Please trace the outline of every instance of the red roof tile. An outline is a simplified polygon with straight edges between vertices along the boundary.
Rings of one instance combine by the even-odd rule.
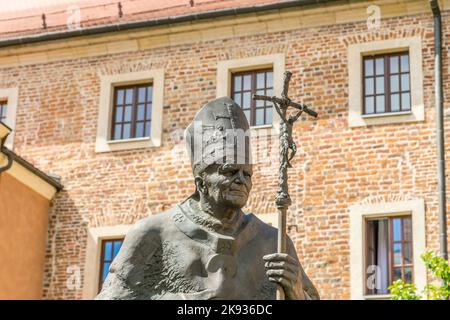
[[[191,6],[191,0],[120,0],[123,15],[119,18],[119,1],[105,0],[86,0],[82,1],[75,1],[70,4],[61,4],[11,12],[0,12],[0,40],[30,35],[44,34],[50,32],[71,30],[77,14],[73,10],[79,8],[79,27],[85,28],[102,25],[180,16],[197,13],[201,13],[218,10],[257,6],[277,3],[290,2],[287,0],[192,0],[195,5]],[[45,14],[45,29],[44,24],[43,14]]]

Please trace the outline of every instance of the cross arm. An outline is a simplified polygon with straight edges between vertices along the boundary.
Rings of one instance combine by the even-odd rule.
[[[308,108],[308,106],[291,101],[289,101],[288,105],[297,109],[305,112],[311,116],[317,119],[318,113],[313,110]],[[271,97],[260,95],[253,95],[253,99],[256,100],[260,100],[267,101],[279,104],[280,105],[284,104],[285,101],[283,99],[275,97]]]

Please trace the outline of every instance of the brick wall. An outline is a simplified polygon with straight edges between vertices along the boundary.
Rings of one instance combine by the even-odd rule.
[[[15,141],[16,151],[45,171],[60,175],[65,188],[56,198],[51,211],[44,281],[44,297],[50,299],[77,299],[82,297],[82,288],[67,288],[68,268],[79,267],[82,277],[88,228],[132,223],[145,216],[163,211],[187,197],[193,190],[193,181],[181,137],[182,131],[192,119],[199,107],[215,97],[217,61],[278,53],[286,54],[286,69],[293,72],[290,91],[291,97],[313,105],[320,114],[319,120],[304,119],[295,126],[295,138],[300,148],[289,177],[293,202],[289,215],[290,235],[294,240],[303,265],[325,299],[348,299],[350,295],[349,242],[349,225],[348,206],[361,202],[379,202],[413,198],[424,198],[426,203],[427,247],[438,250],[437,184],[435,158],[433,27],[431,13],[383,20],[380,31],[368,31],[365,22],[350,23],[247,36],[125,53],[6,68],[1,70],[0,86],[20,86]],[[425,121],[417,123],[381,125],[349,129],[348,124],[347,45],[355,43],[418,35],[423,37]],[[100,75],[142,71],[156,68],[165,68],[165,83],[162,146],[158,148],[95,154],[95,144],[99,99]],[[261,156],[255,168],[253,193],[247,209],[258,214],[276,212],[273,199],[276,188],[276,167],[268,156]],[[444,23],[446,40],[444,65],[445,99],[450,100],[449,57],[450,25]],[[253,149],[265,152],[263,141],[255,139]],[[444,12],[443,22],[450,20],[450,12]]]

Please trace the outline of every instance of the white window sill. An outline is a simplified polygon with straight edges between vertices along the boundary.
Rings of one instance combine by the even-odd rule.
[[[138,142],[151,141],[151,138],[149,137],[143,137],[141,138],[133,138],[129,139],[113,140],[108,140],[107,143],[110,144],[114,144],[129,143]]]
[[[272,128],[273,126],[273,124],[267,124],[267,125],[251,126],[250,127],[251,130],[266,129]]]
[[[391,299],[391,295],[389,294],[380,294],[378,295],[364,295],[364,300],[389,300]]]
[[[375,114],[361,115],[362,118],[374,118],[385,117],[398,116],[407,115],[411,115],[413,114],[412,111],[404,111],[400,112],[392,112]]]
[[[250,126],[250,130],[252,135],[252,137],[263,137],[277,135],[279,134],[278,121],[274,123],[265,125],[255,126]]]
[[[161,146],[161,141],[156,139],[152,139],[151,137],[145,137],[143,138],[137,138],[118,140],[110,140],[97,142],[95,152],[98,153],[119,151],[123,151],[136,149],[149,148],[153,148]]]

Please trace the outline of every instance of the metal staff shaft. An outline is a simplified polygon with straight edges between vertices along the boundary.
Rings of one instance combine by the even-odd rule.
[[[277,252],[281,253],[285,253],[286,251],[286,216],[287,210],[285,209],[278,209],[278,235],[277,248]],[[277,285],[276,298],[278,300],[285,300],[285,294],[283,289],[281,285]]]
[[[288,190],[288,166],[286,150],[283,146],[286,146],[288,142],[287,137],[288,132],[286,127],[280,123],[280,135],[279,139],[280,147],[280,164],[278,180],[278,189],[276,199],[276,204],[278,211],[278,230],[277,253],[286,253],[286,219],[287,211],[291,203],[291,201]],[[285,292],[281,285],[277,285],[277,300],[285,300]]]

